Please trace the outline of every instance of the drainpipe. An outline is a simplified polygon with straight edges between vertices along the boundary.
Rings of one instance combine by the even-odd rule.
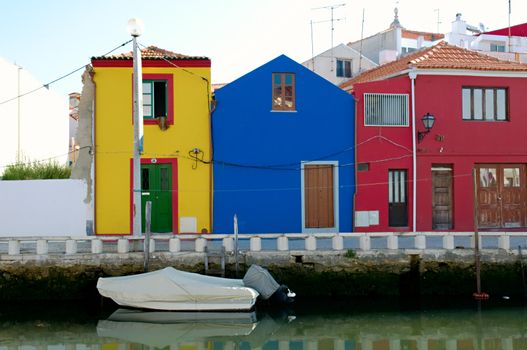
[[[412,189],[412,232],[416,233],[416,210],[417,206],[416,181],[417,176],[416,171],[416,132],[415,101],[415,80],[418,74],[414,71],[409,71],[409,77],[411,80],[411,85],[412,117],[412,170],[413,174]]]

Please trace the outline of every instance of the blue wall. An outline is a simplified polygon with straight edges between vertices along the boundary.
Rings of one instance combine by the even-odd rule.
[[[214,157],[214,212],[213,233],[233,233],[233,215],[237,213],[240,233],[263,233],[302,232],[301,161],[339,161],[339,232],[352,232],[352,207],[354,188],[354,100],[350,95],[286,56],[282,55],[216,91],[217,105],[212,117]],[[295,73],[296,112],[272,112],[272,72]]]

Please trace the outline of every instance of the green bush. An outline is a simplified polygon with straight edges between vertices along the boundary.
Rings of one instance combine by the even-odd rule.
[[[2,180],[22,180],[45,179],[68,179],[71,174],[71,168],[65,165],[60,165],[56,162],[50,162],[46,163],[36,162],[22,163],[18,163],[7,166],[2,176]]]

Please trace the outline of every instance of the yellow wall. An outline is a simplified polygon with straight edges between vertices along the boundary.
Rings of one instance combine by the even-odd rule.
[[[199,77],[204,77],[210,81],[210,68],[178,68],[143,68],[143,74],[173,74],[174,123],[164,132],[156,125],[144,125],[144,158],[177,158],[178,168],[178,217],[197,217],[197,230],[207,229],[210,233],[210,193],[211,189],[210,168],[208,164],[198,163],[196,169],[192,169],[195,162],[189,158],[188,152],[197,147],[204,152],[203,160],[210,160],[211,149],[209,112],[210,88],[206,81]],[[94,67],[94,80],[96,85],[95,114],[95,220],[96,234],[130,234],[130,161],[133,157],[133,112],[132,67]],[[174,222],[179,222],[179,218],[173,218]]]

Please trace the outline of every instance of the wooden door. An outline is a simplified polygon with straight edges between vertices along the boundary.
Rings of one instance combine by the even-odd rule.
[[[452,229],[452,170],[451,166],[437,166],[432,168],[432,228],[438,230],[447,230]]]
[[[145,227],[146,201],[152,201],[151,218],[151,232],[158,233],[172,232],[172,170],[170,164],[141,164],[142,214],[142,229],[145,233]]]
[[[388,188],[389,194],[389,226],[394,227],[404,227],[408,226],[408,217],[407,194],[407,170],[389,170]]]
[[[525,168],[525,164],[483,164],[477,166],[476,173],[477,179],[478,227],[483,228],[506,228],[525,227],[526,223],[526,201]]]
[[[334,169],[333,165],[304,165],[304,184],[305,228],[331,228],[335,226],[334,209],[334,184],[333,177]]]
[[[499,167],[501,180],[499,185],[500,191],[499,196],[499,200],[501,204],[502,227],[505,228],[525,227],[525,221],[526,209],[525,204],[526,200],[525,191],[525,165],[514,164],[516,165],[502,165]]]

